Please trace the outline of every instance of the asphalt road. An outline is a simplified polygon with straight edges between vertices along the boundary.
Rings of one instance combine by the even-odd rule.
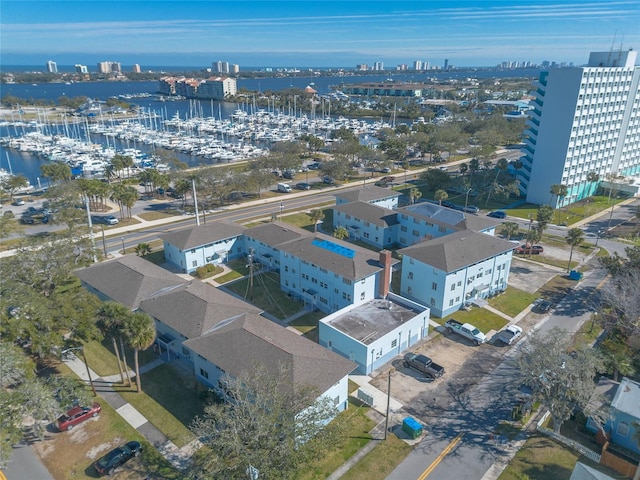
[[[526,338],[511,349],[497,367],[475,384],[462,377],[450,379],[436,398],[421,399],[411,407],[418,419],[427,422],[427,436],[387,478],[391,480],[461,478],[472,480],[481,479],[496,461],[505,459],[506,439],[492,435],[501,420],[508,419],[514,399],[517,395],[520,381],[516,360],[519,351],[526,343]],[[606,271],[596,268],[585,275],[580,284],[558,304],[550,315],[544,318],[537,328],[546,331],[557,326],[571,333],[576,332],[589,319],[594,307],[593,301],[597,301],[596,288],[606,277]],[[481,366],[487,354],[491,354],[491,345],[483,345],[467,364]],[[459,440],[447,455],[441,455],[460,436]]]
[[[11,459],[7,467],[4,471],[7,480],[55,480],[34,453],[31,446],[21,443],[13,448]]]

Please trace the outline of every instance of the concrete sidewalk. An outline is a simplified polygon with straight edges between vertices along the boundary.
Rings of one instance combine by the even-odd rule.
[[[87,371],[87,367],[84,362],[71,353],[63,362],[84,382],[89,383],[89,373],[97,392],[124,420],[136,430],[166,458],[175,468],[182,470],[186,468],[193,453],[199,449],[201,445],[197,439],[180,449],[171,441],[134,407],[113,389],[113,385],[121,380],[119,374],[101,377],[91,370]],[[164,363],[163,359],[158,359],[140,368],[141,374],[154,368]],[[135,378],[135,372],[129,371],[130,378]]]

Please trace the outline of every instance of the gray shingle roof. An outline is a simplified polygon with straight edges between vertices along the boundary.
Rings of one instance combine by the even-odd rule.
[[[369,203],[357,201],[352,203],[341,204],[334,206],[333,210],[342,212],[364,221],[383,227],[387,227],[398,224],[397,213],[393,210],[382,207]]]
[[[281,222],[271,222],[251,228],[245,230],[244,234],[247,236],[274,247],[282,243],[301,238],[313,236],[313,233],[303,229]]]
[[[430,202],[422,202],[404,207],[397,210],[400,214],[403,214],[429,220],[436,224],[448,225],[455,229],[464,230],[482,231],[498,225],[501,223],[490,218],[478,216],[438,205]]]
[[[219,220],[203,225],[197,226],[165,234],[159,235],[162,240],[176,247],[182,251],[200,247],[214,242],[239,236],[244,232],[245,228],[230,221]]]
[[[308,237],[281,244],[278,248],[283,251],[337,274],[354,281],[362,279],[382,269],[379,260],[379,254],[351,243],[345,242],[333,237],[318,233],[315,237]],[[351,258],[345,256],[314,244],[315,239],[325,241],[354,251],[355,255]],[[395,259],[392,263],[399,263]]]
[[[128,255],[109,261],[95,264],[76,271],[75,274],[84,282],[110,299],[135,310],[143,300],[157,294],[161,291],[168,291],[186,283],[183,279],[144,259],[135,255]]]
[[[260,314],[261,310],[226,292],[199,281],[194,280],[168,293],[154,296],[145,300],[140,303],[140,309],[167,325],[188,338],[201,336],[224,320],[248,313]]]
[[[456,232],[430,240],[399,250],[402,255],[408,256],[445,272],[450,273],[514,249],[513,244],[505,240],[487,234],[474,232],[470,230]]]
[[[356,189],[337,192],[335,196],[347,202],[352,202],[357,201],[368,202],[398,197],[402,194],[393,190],[376,186],[367,186],[365,187]]]
[[[260,316],[248,314],[222,325],[204,336],[186,341],[184,345],[236,378],[246,372],[250,372],[257,364],[265,366],[272,374],[278,374],[280,366],[288,367],[290,384],[297,388],[312,386],[316,388],[318,396],[356,368],[354,363],[321,346],[282,327]]]

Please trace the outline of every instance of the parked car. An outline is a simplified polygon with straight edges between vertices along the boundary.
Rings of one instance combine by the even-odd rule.
[[[333,178],[329,176],[324,176],[323,179],[323,183],[331,185],[333,185],[335,182]]]
[[[115,225],[119,223],[119,221],[115,216],[111,215],[108,215],[104,216],[94,216],[92,217],[92,221],[98,223],[102,223],[108,225]]]
[[[442,376],[445,372],[444,367],[433,362],[432,359],[424,355],[416,354],[411,352],[404,355],[403,365],[408,368],[412,368],[417,371],[434,380]]]
[[[282,173],[283,178],[288,179],[293,179],[295,175],[295,172],[292,170],[284,170],[283,175]]]
[[[537,311],[541,313],[545,313],[549,311],[552,305],[551,302],[548,301],[541,298],[536,299],[533,304],[533,308]]]
[[[116,468],[130,460],[131,458],[136,457],[142,452],[142,445],[136,441],[131,441],[112,450],[94,463],[94,466],[99,475],[112,475]]]
[[[15,198],[13,204],[15,206],[21,206],[25,205],[25,201],[21,198]]]
[[[21,222],[22,223],[28,225],[32,225],[36,223],[34,218],[28,215],[23,215],[20,220]]]
[[[489,213],[488,216],[493,218],[502,219],[506,218],[506,214],[505,212],[500,210],[496,210]]]
[[[458,209],[458,207],[454,204],[451,202],[447,201],[443,201],[441,204],[442,206],[453,209]]]
[[[474,326],[472,324],[459,322],[454,319],[449,319],[445,324],[445,328],[451,333],[456,333],[460,335],[465,337],[470,340],[476,345],[480,345],[486,341],[486,337],[484,333]]]
[[[516,325],[509,325],[502,331],[497,335],[497,340],[509,345],[513,344],[521,335],[523,331],[522,328]]]
[[[535,254],[539,254],[543,253],[544,249],[541,245],[530,245],[522,244],[514,249],[513,252],[517,254],[528,254],[530,253]]]
[[[67,411],[66,414],[62,415],[58,418],[56,423],[59,431],[68,431],[78,424],[83,422],[88,419],[98,416],[101,410],[101,405],[98,403],[94,403],[90,406],[77,406]]]
[[[307,183],[303,182],[302,182],[295,184],[296,189],[303,190],[309,190],[311,189],[311,185]]]
[[[463,211],[467,213],[471,213],[475,214],[479,212],[480,211],[479,207],[478,207],[474,205],[467,205],[467,206],[462,208]]]

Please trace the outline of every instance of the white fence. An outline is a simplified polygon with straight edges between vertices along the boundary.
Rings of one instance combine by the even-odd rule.
[[[601,455],[595,452],[575,441],[561,435],[548,428],[542,426],[551,413],[548,410],[538,422],[536,429],[540,432],[575,450],[586,457],[599,464],[600,463]]]

